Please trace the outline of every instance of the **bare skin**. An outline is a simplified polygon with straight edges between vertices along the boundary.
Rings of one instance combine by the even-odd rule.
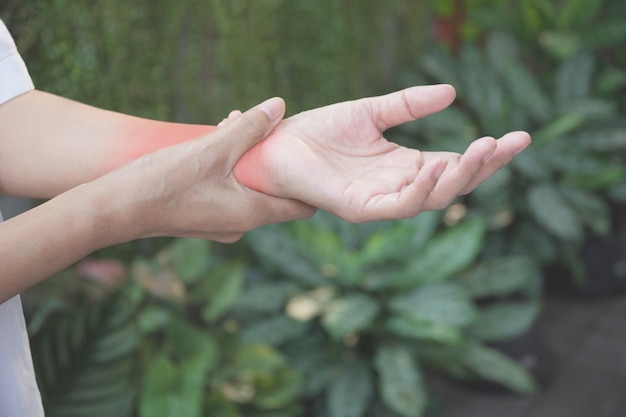
[[[388,128],[442,110],[454,100],[454,89],[449,86],[415,87],[384,96],[346,102],[304,112],[282,121],[286,107],[281,98],[270,99],[245,113],[233,112],[221,127],[185,125],[152,121],[98,109],[35,90],[0,105],[0,191],[10,194],[53,199],[0,225],[0,303],[100,248],[140,238],[154,236],[190,236],[228,243],[239,239],[243,233],[266,224],[308,218],[319,207],[353,222],[409,217],[448,205],[458,194],[469,192],[531,143],[528,134],[516,131],[498,140],[484,137],[472,143],[463,155],[447,152],[420,152],[387,141],[382,134]]]
[[[498,140],[486,137],[474,141],[463,155],[450,152],[425,152],[400,146],[385,139],[383,133],[391,127],[417,119],[446,108],[454,99],[454,89],[447,84],[412,88],[379,97],[374,97],[340,103],[304,112],[288,118],[275,129],[270,136],[247,152],[235,167],[235,175],[241,183],[253,189],[277,196],[297,199],[319,208],[329,211],[351,222],[360,222],[394,218],[413,217],[421,211],[445,208],[457,195],[467,193],[507,163],[530,143],[530,136],[524,132],[513,132]],[[228,120],[235,120],[237,112],[230,115]]]

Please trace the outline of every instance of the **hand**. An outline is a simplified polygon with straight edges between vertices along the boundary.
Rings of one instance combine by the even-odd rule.
[[[121,241],[157,235],[198,237],[224,242],[236,241],[245,232],[266,224],[294,220],[309,217],[315,212],[314,208],[298,201],[270,196],[250,189],[238,183],[231,170],[239,158],[253,146],[267,136],[280,121],[284,113],[284,102],[279,99],[270,99],[238,117],[227,126],[199,139],[169,147],[147,155],[122,168],[102,177],[90,184],[99,182],[110,189],[115,190],[110,202],[102,207],[110,207],[114,240]]]
[[[446,84],[411,88],[387,95],[339,103],[298,114],[283,121],[268,138],[256,145],[242,157],[235,167],[234,174],[241,183],[253,189],[284,198],[295,199],[328,211],[351,222],[359,222],[416,216],[420,211],[445,208],[459,195],[469,192],[507,163],[530,143],[530,136],[524,132],[509,133],[499,140],[487,137],[474,141],[462,155],[449,152],[425,152],[400,146],[385,139],[382,133],[391,127],[420,118],[443,109],[450,105],[456,95],[454,89]],[[231,114],[226,125],[236,119],[236,114]]]

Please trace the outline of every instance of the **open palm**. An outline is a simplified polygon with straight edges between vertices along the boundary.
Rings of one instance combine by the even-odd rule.
[[[492,138],[483,138],[473,142],[463,155],[449,152],[425,152],[400,146],[385,139],[383,134],[388,128],[423,117],[446,108],[454,100],[454,89],[446,85],[411,88],[387,95],[339,103],[297,114],[283,121],[270,136],[246,153],[238,162],[234,170],[236,178],[247,187],[280,197],[296,199],[333,213],[351,222],[359,222],[416,216],[420,211],[445,208],[457,195],[468,192],[506,163],[529,143],[529,136],[522,132],[511,133],[498,141]]]

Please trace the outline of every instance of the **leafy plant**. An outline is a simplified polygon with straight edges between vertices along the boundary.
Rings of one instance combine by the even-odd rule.
[[[47,416],[65,417],[90,415],[100,417],[126,415],[131,408],[135,393],[136,358],[137,336],[133,305],[123,294],[115,293],[93,303],[86,303],[74,310],[45,309],[53,314],[47,315],[46,324],[33,336],[32,351],[38,382]]]
[[[142,336],[141,354],[144,371],[138,401],[138,417],[219,415],[224,417],[255,416],[297,416],[301,409],[295,401],[301,385],[301,377],[289,367],[283,354],[271,346],[240,341],[237,334],[242,325],[224,316],[238,301],[243,287],[245,275],[243,263],[237,260],[225,261],[207,241],[193,239],[178,239],[160,251],[153,260],[137,260],[132,268],[134,277],[140,285],[141,303],[139,318]]]
[[[291,363],[303,376],[302,397],[308,405],[310,416],[422,416],[428,406],[428,394],[424,368],[435,368],[464,379],[483,378],[500,383],[517,392],[530,393],[536,388],[533,379],[521,366],[486,344],[491,341],[508,338],[527,329],[535,318],[539,308],[538,274],[533,263],[522,256],[477,263],[487,224],[480,216],[469,216],[457,225],[440,230],[440,214],[424,213],[414,219],[355,226],[323,213],[310,220],[287,226],[270,226],[251,233],[246,240],[267,272],[248,285],[229,315],[242,324],[240,336],[245,341],[270,345],[285,353]],[[508,304],[498,302],[484,307],[480,304],[490,297],[519,294],[519,301]]]
[[[468,43],[457,59],[442,51],[436,52],[424,59],[424,70],[438,82],[449,82],[457,86],[460,105],[427,119],[404,131],[438,147],[445,146],[461,151],[467,144],[458,138],[477,136],[484,131],[497,136],[511,130],[530,131],[534,139],[532,145],[513,160],[511,164],[481,186],[466,199],[466,204],[484,211],[491,219],[486,251],[492,256],[516,253],[528,254],[544,265],[555,262],[564,262],[580,278],[584,273],[576,253],[588,232],[605,237],[611,232],[611,204],[623,203],[625,185],[624,152],[626,148],[626,128],[619,124],[615,103],[595,95],[596,80],[594,55],[584,51],[562,62],[552,75],[553,83],[543,84],[526,65],[515,41],[504,35],[494,35],[487,40],[484,50]]]

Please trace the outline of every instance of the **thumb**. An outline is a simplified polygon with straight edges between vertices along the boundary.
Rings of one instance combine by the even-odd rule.
[[[376,97],[362,99],[360,100],[369,101],[368,105],[372,110],[372,114],[377,118],[376,123],[378,128],[382,131],[394,126],[415,120],[440,111],[449,106],[453,101],[456,94],[455,89],[450,85],[443,84],[439,85],[416,86],[392,93]]]
[[[229,144],[230,153],[228,156],[229,161],[234,165],[239,158],[256,144],[268,136],[271,131],[280,123],[285,112],[285,101],[277,96],[269,99],[247,111],[228,124],[220,130],[222,134],[226,135],[226,139]]]

